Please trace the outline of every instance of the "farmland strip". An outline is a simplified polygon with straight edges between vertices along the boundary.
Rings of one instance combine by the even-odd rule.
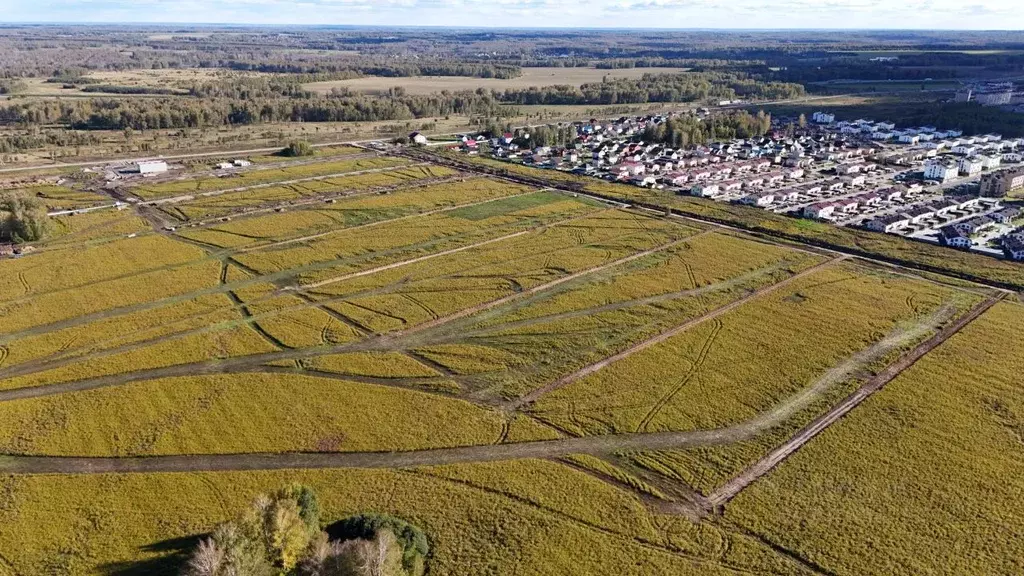
[[[691,236],[653,248],[537,286],[531,289],[476,306],[402,331],[352,343],[312,348],[280,351],[190,364],[183,364],[57,384],[0,390],[0,402],[81,391],[118,385],[141,380],[199,374],[235,372],[278,360],[293,360],[355,350],[376,350],[402,347],[402,338],[430,329],[438,327],[461,318],[497,307],[520,298],[536,294],[575,279],[621,265],[690,240],[695,236]],[[18,367],[14,367],[3,376],[18,375]]]
[[[506,407],[512,410],[517,410],[541,397],[598,371],[607,366],[667,340],[694,327],[715,319],[752,300],[773,292],[795,281],[848,258],[844,255],[827,261],[805,270],[775,284],[759,289],[740,299],[720,307],[702,316],[653,337],[617,354],[590,365],[508,403]]]
[[[816,436],[850,412],[873,394],[881,389],[931,351],[956,334],[980,316],[1003,298],[1001,294],[987,298],[955,322],[890,365],[829,411],[815,420],[799,431],[787,441],[708,496],[708,500],[715,506],[724,505],[751,484],[766,474]]]

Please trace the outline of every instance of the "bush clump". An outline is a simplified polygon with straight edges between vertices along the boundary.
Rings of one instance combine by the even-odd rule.
[[[288,144],[280,153],[282,156],[289,157],[303,157],[312,156],[315,154],[315,150],[309,142],[303,141],[295,141]]]
[[[18,242],[31,242],[43,239],[50,233],[50,221],[44,204],[36,198],[19,194],[0,195],[0,238]]]
[[[236,519],[217,526],[211,534],[199,542],[183,570],[183,576],[423,576],[429,547],[426,537],[422,531],[402,520],[388,516],[360,515],[342,521],[322,532],[320,525],[320,508],[315,492],[309,487],[295,484],[274,492],[258,496],[249,508]]]

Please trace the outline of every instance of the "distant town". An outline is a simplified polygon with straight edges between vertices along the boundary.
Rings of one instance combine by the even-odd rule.
[[[821,111],[808,118],[776,118],[765,137],[724,141],[682,149],[642,140],[646,129],[669,120],[669,116],[622,117],[615,120],[574,123],[575,140],[566,146],[532,146],[529,128],[490,138],[463,136],[455,146],[468,154],[487,154],[498,159],[726,202],[750,205],[777,213],[877,231],[1014,260],[1024,260],[1024,216],[1020,208],[1003,200],[1024,189],[1024,139],[1004,139],[1000,134],[964,135],[961,131],[932,126],[898,127],[892,122],[869,120],[837,121],[834,114]],[[422,145],[430,142],[423,134],[412,134],[411,141]],[[983,98],[995,88],[968,97]]]

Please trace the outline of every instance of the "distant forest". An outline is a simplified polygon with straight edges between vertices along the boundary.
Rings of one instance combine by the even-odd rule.
[[[836,80],[881,81],[968,80],[973,77],[1024,74],[1024,32],[751,32],[539,30],[464,30],[307,27],[299,29],[261,27],[95,26],[25,25],[0,28],[0,153],[42,146],[81,146],[94,141],[87,131],[204,128],[280,122],[334,122],[397,121],[456,115],[500,119],[518,115],[517,106],[605,105],[659,103],[713,104],[722,100],[765,102],[797,99]],[[399,88],[371,94],[338,89],[323,95],[304,89],[304,83],[371,77],[440,76],[512,80],[534,67],[650,70],[636,77],[542,87],[511,83],[508,89],[472,89],[413,95]],[[923,108],[912,118],[944,125],[975,126],[996,130],[1000,121],[1015,131],[1016,120],[990,112],[937,105]],[[141,70],[192,70],[170,84],[121,82],[122,74]]]

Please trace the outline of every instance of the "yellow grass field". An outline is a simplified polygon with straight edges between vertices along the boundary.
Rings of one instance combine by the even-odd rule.
[[[601,82],[603,78],[638,78],[646,74],[671,74],[686,71],[682,68],[635,68],[608,70],[592,68],[560,68],[526,67],[521,76],[513,79],[493,79],[465,77],[402,77],[398,78],[378,77],[369,77],[346,80],[309,83],[303,86],[308,90],[324,94],[330,93],[334,88],[344,88],[358,92],[375,93],[384,92],[392,88],[402,88],[411,94],[429,94],[445,90],[452,91],[484,89],[495,90],[519,89],[557,85],[569,85],[578,86],[585,83]]]
[[[0,262],[0,576],[67,574],[177,574],[197,539],[259,494],[299,480],[319,491],[326,524],[360,512],[397,515],[423,529],[431,542],[430,575],[520,575],[865,576],[957,573],[1012,574],[1022,571],[1013,527],[1020,524],[1020,362],[1015,345],[1024,309],[1009,297],[721,509],[705,510],[696,491],[707,494],[888,363],[983,299],[990,290],[932,275],[924,280],[891,268],[695,222],[427,166],[306,184],[275,185],[161,208],[137,207],[65,223],[66,231],[30,254]],[[175,212],[229,218],[167,231],[158,221]],[[316,172],[344,159],[278,169]],[[274,202],[313,202],[275,211]],[[319,195],[344,190],[332,204]]]
[[[728,507],[727,519],[833,573],[869,575],[1012,574],[1024,572],[1024,542],[1014,529],[1024,524],[1024,503],[1019,496],[1024,490],[1024,393],[1019,376],[1024,372],[1024,348],[1005,344],[1018,341],[1024,307],[1008,304],[998,305],[908,370],[856,411],[804,447],[773,472],[738,496]],[[865,542],[886,543],[867,548]]]
[[[902,326],[932,314],[955,295],[949,290],[911,281],[865,274],[848,266],[836,265],[795,282],[792,286],[746,304],[717,319],[629,357],[541,399],[533,409],[536,415],[576,434],[710,429],[742,422],[768,410],[815,383],[827,370]],[[842,318],[843,331],[830,330],[836,318]],[[807,334],[815,334],[814,345],[806,343]]]

